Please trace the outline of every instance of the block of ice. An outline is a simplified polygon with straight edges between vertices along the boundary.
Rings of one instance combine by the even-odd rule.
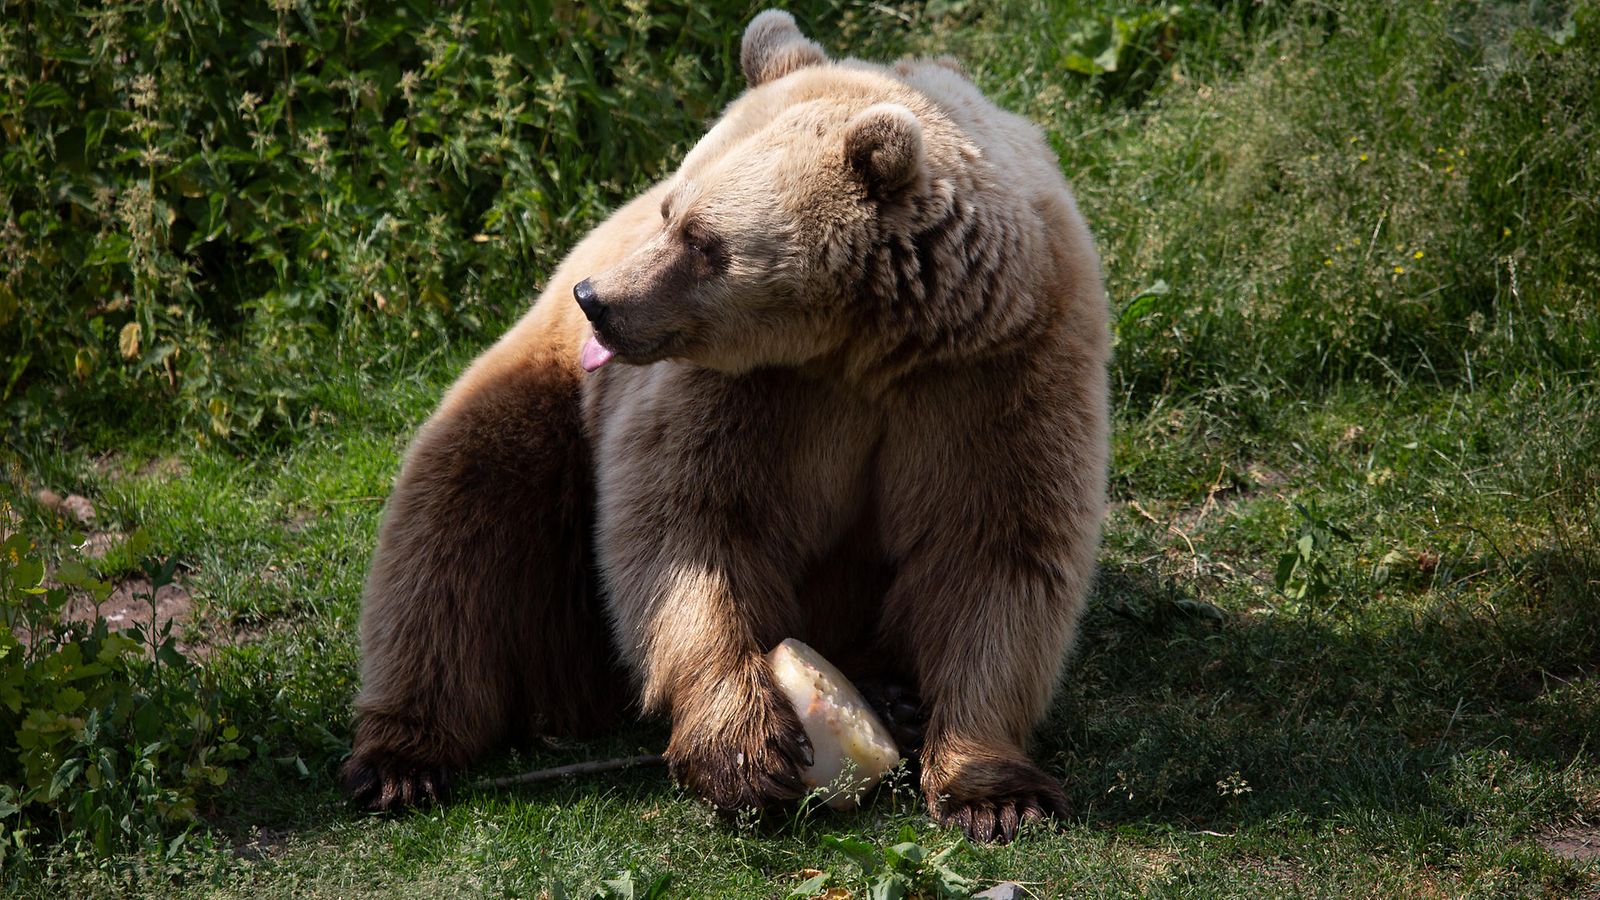
[[[851,809],[901,759],[898,750],[882,723],[848,679],[816,651],[797,639],[785,639],[768,654],[768,661],[779,688],[791,702],[814,748],[814,764],[801,770],[801,780],[809,787],[824,788],[823,798],[827,805],[836,809]]]

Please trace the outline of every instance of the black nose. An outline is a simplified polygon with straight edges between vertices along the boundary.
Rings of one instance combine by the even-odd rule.
[[[575,285],[573,291],[574,297],[587,318],[594,324],[599,324],[608,310],[595,291],[589,279],[586,278]]]

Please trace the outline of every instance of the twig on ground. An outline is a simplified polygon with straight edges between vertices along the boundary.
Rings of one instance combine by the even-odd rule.
[[[479,780],[473,787],[480,790],[501,789],[518,785],[548,782],[571,776],[594,774],[642,766],[663,764],[665,760],[661,754],[649,754],[637,756],[577,763],[497,778]]]

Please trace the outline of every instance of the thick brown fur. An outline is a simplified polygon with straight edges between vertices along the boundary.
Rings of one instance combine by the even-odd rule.
[[[573,732],[600,726],[625,696],[614,665],[631,674],[638,709],[671,717],[668,760],[677,779],[724,811],[792,801],[811,748],[762,659],[785,636],[809,641],[857,680],[904,680],[922,700],[921,780],[931,814],[981,840],[1009,840],[1022,822],[1065,811],[1062,787],[1027,758],[1025,740],[1048,707],[1091,577],[1105,494],[1107,317],[1096,252],[1038,129],[988,103],[950,61],[831,62],[780,12],[753,20],[740,57],[751,86],[687,157],[676,175],[618,212],[573,251],[527,317],[465,374],[413,444],[389,507],[363,603],[364,686],[347,784],[367,804],[386,808],[430,798],[448,773],[523,730]],[[617,358],[585,376],[578,351],[592,331]],[[585,311],[571,300],[583,280]]]

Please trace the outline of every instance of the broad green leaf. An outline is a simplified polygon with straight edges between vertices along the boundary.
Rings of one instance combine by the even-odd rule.
[[[885,873],[871,884],[868,894],[869,900],[901,900],[907,896],[907,886],[902,877],[893,873]]]
[[[831,878],[831,873],[823,872],[800,883],[790,890],[787,896],[788,900],[806,900],[822,892]]]
[[[45,567],[41,561],[31,558],[24,558],[14,565],[12,575],[14,584],[25,591],[36,593],[45,573]]]
[[[62,763],[53,776],[47,793],[47,799],[52,801],[58,798],[64,790],[74,782],[84,770],[85,762],[81,757],[72,757]]]
[[[613,879],[604,880],[600,897],[604,900],[635,900],[635,887],[632,874],[629,870],[620,873]]]
[[[671,872],[663,872],[654,879],[645,890],[642,896],[642,900],[665,900],[667,893],[667,889],[671,881]]]
[[[87,697],[83,692],[73,687],[64,687],[57,691],[52,701],[52,706],[57,712],[70,713],[80,708]]]
[[[889,848],[885,855],[892,861],[897,863],[903,861],[915,865],[920,863],[927,857],[927,851],[920,844],[913,842],[902,842]]]
[[[854,837],[838,835],[824,835],[819,842],[823,847],[833,849],[844,854],[861,869],[865,875],[870,875],[878,871],[882,866],[882,860],[873,846],[865,841]]]
[[[1274,585],[1280,592],[1287,589],[1299,561],[1299,556],[1293,552],[1286,552],[1279,556],[1274,577]]]

